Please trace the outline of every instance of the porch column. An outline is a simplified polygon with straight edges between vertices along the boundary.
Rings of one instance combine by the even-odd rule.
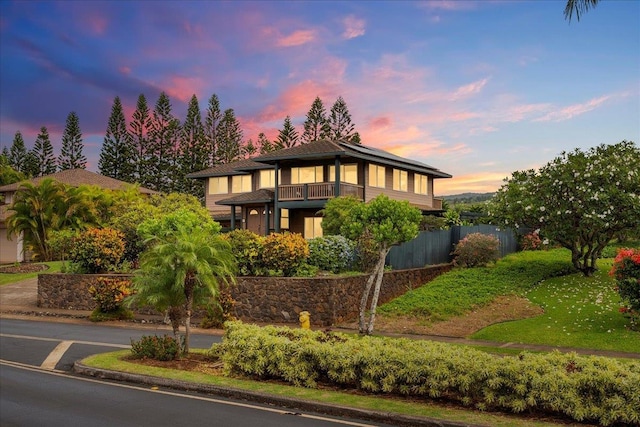
[[[266,222],[265,231],[265,236],[267,236],[269,235],[270,227],[270,208],[269,203],[265,203],[264,207],[265,217],[265,224]]]
[[[230,223],[230,227],[232,231],[235,230],[236,225],[235,222],[235,205],[231,205],[231,214]]]
[[[281,216],[279,205],[279,163],[277,160],[275,163],[275,174],[274,181],[275,185],[274,194],[274,228],[276,233],[281,233],[280,220],[280,214]]]
[[[341,178],[340,161],[340,156],[336,156],[335,159],[335,186],[334,193],[335,197],[339,197],[340,195],[340,182]]]

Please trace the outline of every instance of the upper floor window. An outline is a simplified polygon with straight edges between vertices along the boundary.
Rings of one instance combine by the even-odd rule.
[[[407,171],[397,169],[393,169],[393,190],[406,192],[408,189],[408,175]]]
[[[317,183],[324,182],[323,170],[323,166],[313,166],[311,167],[303,167],[291,168],[291,183],[296,184]]]
[[[323,217],[304,217],[304,239],[310,239],[323,236],[323,232],[321,224]]]
[[[369,185],[373,187],[386,188],[386,182],[385,167],[377,165],[371,164],[369,166]]]
[[[265,170],[260,170],[260,179],[259,188],[275,188],[275,170],[271,169],[267,169]],[[281,170],[279,170],[279,182],[281,185]]]
[[[282,229],[289,229],[290,225],[289,218],[289,210],[285,208],[283,208],[279,211],[281,212],[280,217],[280,225]]]
[[[414,177],[414,192],[417,194],[427,195],[428,193],[428,177],[424,175],[419,174],[415,174]]]
[[[357,164],[344,164],[340,166],[340,181],[345,183],[358,184],[358,171]],[[330,180],[335,182],[335,174],[336,170],[335,166],[330,166],[329,171]]]
[[[209,194],[228,194],[228,179],[227,175],[222,177],[209,177]]]
[[[232,177],[232,193],[243,193],[252,191],[251,179],[251,175],[236,175]]]

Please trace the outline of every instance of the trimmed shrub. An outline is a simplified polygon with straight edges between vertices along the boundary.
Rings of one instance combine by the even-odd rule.
[[[221,289],[217,296],[217,299],[206,307],[206,312],[199,326],[206,329],[211,328],[222,328],[225,322],[235,320],[233,314],[236,301],[233,298],[229,289],[225,288],[226,289]]]
[[[263,250],[264,241],[264,237],[245,229],[237,229],[223,235],[222,238],[229,242],[232,251],[237,261],[239,275],[244,276],[258,276],[264,274],[264,268],[262,264],[261,254]]]
[[[114,229],[108,228],[93,228],[80,233],[74,240],[74,244],[70,252],[70,259],[79,266],[81,271],[91,274],[111,272],[116,270],[124,254],[125,247],[122,233]]]
[[[309,253],[308,264],[315,266],[322,270],[334,273],[338,273],[349,269],[353,266],[355,257],[355,243],[343,236],[337,235],[320,237],[309,240]]]
[[[540,238],[538,233],[534,231],[523,236],[522,237],[520,242],[521,250],[526,251],[538,250],[542,249],[543,242]]]
[[[309,255],[309,246],[307,242],[300,234],[287,232],[283,233],[273,233],[265,238],[263,247],[262,258],[265,268],[271,270],[282,271],[283,276],[292,276],[295,272],[307,259]]]
[[[608,358],[555,352],[547,354],[522,353],[516,357],[497,357],[476,349],[429,341],[366,336],[356,337],[344,334],[269,326],[264,328],[230,321],[225,326],[225,335],[222,343],[213,345],[210,353],[222,358],[227,374],[237,374],[265,379],[277,379],[308,387],[316,387],[321,380],[333,386],[358,389],[367,392],[433,398],[456,402],[484,410],[499,410],[518,413],[529,411],[567,416],[581,422],[598,422],[602,425],[622,424],[637,425],[640,421],[640,362],[623,363]]]
[[[142,336],[139,341],[131,340],[131,346],[132,358],[137,359],[150,359],[162,361],[167,361],[177,359],[181,352],[182,345],[173,337],[166,335],[161,337],[155,336]]]
[[[89,292],[97,305],[96,309],[90,315],[89,319],[95,322],[113,320],[124,320],[133,318],[133,313],[122,305],[124,299],[132,293],[131,286],[131,281],[127,279],[115,278],[99,277],[94,285],[89,286]]]
[[[620,311],[626,314],[631,320],[632,329],[637,329],[640,325],[640,250],[636,249],[620,249],[614,261],[610,274],[615,277],[617,284],[616,288],[624,305],[622,306]]]
[[[453,253],[454,257],[454,265],[471,268],[484,266],[499,259],[499,241],[495,236],[478,233],[473,233],[468,235],[457,244]]]

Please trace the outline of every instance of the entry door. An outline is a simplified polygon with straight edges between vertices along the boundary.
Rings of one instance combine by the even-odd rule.
[[[249,208],[247,215],[247,229],[255,233],[260,235],[264,234],[264,218],[263,220],[264,215],[262,213],[262,209],[256,208]]]

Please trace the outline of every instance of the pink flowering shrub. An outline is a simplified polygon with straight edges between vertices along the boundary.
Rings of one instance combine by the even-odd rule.
[[[541,250],[543,243],[538,233],[534,231],[523,236],[521,240],[521,249],[524,251]]]
[[[499,256],[499,241],[495,236],[478,233],[473,233],[468,235],[457,244],[453,253],[454,257],[454,265],[465,267],[477,267],[484,266],[491,262],[498,260]]]
[[[638,328],[640,321],[640,250],[636,249],[620,249],[615,257],[613,266],[609,274],[615,277],[617,284],[616,288],[621,298],[624,305],[621,307],[620,311],[626,314],[630,317],[633,329]]]

